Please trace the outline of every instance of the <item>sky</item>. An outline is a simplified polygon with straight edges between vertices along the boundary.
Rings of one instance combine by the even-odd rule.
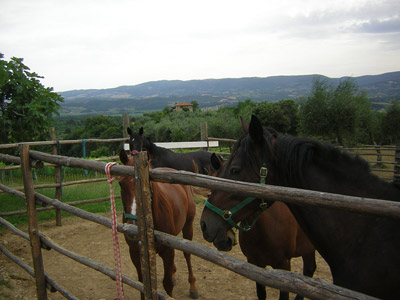
[[[373,75],[400,70],[400,0],[381,1],[377,0],[263,0],[259,1],[213,0],[194,1],[190,0],[68,0],[0,0],[0,51],[8,61],[11,57],[23,58],[25,63],[31,70],[44,77],[40,82],[47,87],[53,87],[56,92],[79,89],[102,89],[160,80],[184,80],[218,78],[263,77],[282,75],[295,75],[318,74],[333,77]]]

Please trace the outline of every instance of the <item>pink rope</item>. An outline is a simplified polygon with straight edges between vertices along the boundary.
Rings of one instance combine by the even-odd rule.
[[[123,300],[125,299],[123,287],[121,255],[120,254],[120,247],[118,238],[117,225],[117,220],[114,195],[113,182],[115,178],[111,174],[111,170],[110,172],[112,166],[118,164],[114,162],[112,163],[107,163],[105,167],[105,172],[107,176],[107,179],[110,185],[111,212],[112,229],[112,233],[114,253],[114,259],[116,278],[117,295],[119,300]]]

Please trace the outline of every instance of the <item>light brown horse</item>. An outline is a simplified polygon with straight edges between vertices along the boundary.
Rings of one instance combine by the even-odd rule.
[[[176,236],[182,231],[184,239],[192,240],[193,234],[193,224],[196,208],[193,197],[192,186],[155,182],[151,182],[152,200],[152,206],[154,229],[160,231]],[[132,219],[132,215],[136,215],[136,207],[135,196],[136,194],[134,177],[127,177],[121,176],[119,182],[121,189],[121,196],[124,208],[124,213],[123,222],[126,223],[136,224],[136,221]],[[163,260],[164,270],[163,286],[168,295],[172,297],[176,267],[174,261],[175,254],[174,249],[160,244],[155,244],[156,251]],[[139,242],[128,235],[125,235],[125,239],[128,245],[131,259],[137,270],[139,281],[142,282],[142,278],[140,260]],[[190,254],[184,253],[188,268],[189,275],[188,280],[190,284],[190,297],[196,300],[199,296],[195,283],[196,280],[193,274]],[[120,155],[120,159],[123,164],[129,166],[134,166],[134,156],[128,157],[125,151],[121,150]],[[142,299],[145,299],[142,293]]]
[[[239,231],[239,245],[248,262],[263,268],[270,266],[276,269],[291,270],[291,258],[301,256],[303,260],[303,275],[312,277],[316,269],[315,252],[315,248],[309,240],[286,205],[281,202],[275,202],[270,208],[262,213],[252,229],[248,231]],[[256,283],[256,287],[257,295],[259,300],[266,300],[266,294],[265,286]],[[215,170],[219,170],[223,162],[217,157],[213,155],[211,158],[212,165]],[[289,299],[289,293],[281,290],[279,299],[284,300]],[[297,295],[295,299],[299,300],[304,298],[302,296]],[[248,223],[252,223],[254,219],[249,217]]]

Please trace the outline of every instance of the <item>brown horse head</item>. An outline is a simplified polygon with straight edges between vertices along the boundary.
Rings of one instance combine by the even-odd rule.
[[[119,176],[119,184],[121,188],[121,199],[123,203],[124,210],[123,221],[124,223],[137,224],[133,218],[129,218],[129,216],[136,216],[136,202],[135,197],[136,191],[135,186],[134,177],[128,176]],[[122,163],[126,166],[134,166],[134,160],[133,156],[129,157],[126,153],[125,150],[121,150],[119,156]],[[131,238],[133,237],[127,236],[125,238]]]
[[[263,129],[259,120],[253,116],[249,125],[242,121],[242,127],[245,132],[243,136],[237,142],[227,162],[221,167],[217,173],[218,177],[239,181],[252,182],[260,182],[260,170],[265,164],[267,169],[270,162],[265,156],[265,152],[272,154],[272,143],[273,135]],[[206,206],[203,211],[201,219],[201,227],[203,232],[203,236],[207,241],[212,242],[219,250],[226,251],[230,251],[234,242],[231,233],[232,223],[227,223],[225,217],[217,214]],[[232,209],[244,201],[246,197],[235,193],[213,190],[207,201],[222,211],[230,213]],[[235,213],[231,217],[234,223],[238,223],[260,211],[260,204],[263,202],[259,199],[255,199]],[[269,136],[268,141],[264,135]]]

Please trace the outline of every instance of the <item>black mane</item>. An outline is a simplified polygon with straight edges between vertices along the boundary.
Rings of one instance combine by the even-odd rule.
[[[357,155],[355,156],[349,154],[331,144],[322,142],[308,138],[300,138],[287,135],[281,135],[276,140],[274,146],[274,152],[276,156],[274,160],[274,169],[277,170],[280,182],[287,186],[309,189],[311,184],[307,181],[305,172],[311,165],[324,170],[328,173],[335,182],[351,182],[355,184],[358,182],[366,182],[373,179],[375,183],[387,184],[383,180],[372,174],[370,167],[367,161]]]

